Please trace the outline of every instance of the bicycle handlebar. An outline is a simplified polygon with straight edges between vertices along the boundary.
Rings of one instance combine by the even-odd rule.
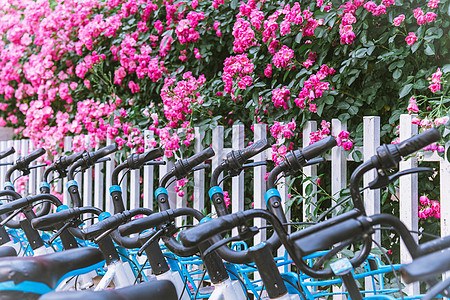
[[[307,160],[313,159],[314,158],[327,151],[337,145],[337,143],[334,137],[330,136],[326,138],[325,138],[310,145],[302,149],[303,157]]]
[[[0,159],[6,158],[8,156],[14,153],[15,153],[15,151],[14,147],[10,147],[10,148],[4,151],[0,152]]]
[[[269,141],[266,139],[262,139],[245,148],[239,151],[244,163],[246,161],[257,154],[269,148],[270,146]]]
[[[418,281],[424,281],[435,277],[450,270],[450,249],[445,249],[414,259],[411,263],[401,266],[400,271],[402,277],[407,284]]]

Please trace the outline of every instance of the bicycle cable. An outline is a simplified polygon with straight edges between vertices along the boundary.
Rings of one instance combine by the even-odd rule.
[[[125,177],[130,171],[130,169],[128,169],[123,173],[118,185],[121,185],[122,182]]]
[[[381,251],[383,255],[384,255],[392,269],[398,286],[401,297],[402,300],[404,300],[404,298],[401,284],[397,273],[393,265],[393,264],[387,254],[379,243],[374,239],[372,239],[373,243],[377,245],[377,246]]]
[[[202,284],[207,271],[205,270],[203,273],[202,277],[196,290],[196,292],[195,296],[193,300],[196,300],[201,286]]]
[[[145,266],[148,261],[148,258],[147,258],[142,266],[138,271],[138,273],[135,280],[133,284],[134,285],[136,284],[140,276],[141,278],[142,276],[142,272]]]

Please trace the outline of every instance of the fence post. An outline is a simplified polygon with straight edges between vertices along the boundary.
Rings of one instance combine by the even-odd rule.
[[[62,187],[63,193],[63,204],[68,205],[69,205],[69,196],[67,186],[67,184],[68,180],[66,175],[63,180],[63,189]],[[65,137],[64,140],[64,152],[72,152],[72,137]]]
[[[129,199],[127,199],[129,203],[130,209],[133,209],[141,207],[140,204],[140,170],[138,169],[136,170],[130,170],[130,190]]]
[[[144,208],[148,208],[153,210],[153,198],[154,170],[154,166],[148,165],[150,166],[145,166],[143,167],[144,171],[143,178],[143,192],[144,196],[143,201],[143,206]],[[150,149],[149,145],[150,141],[153,137],[154,132],[149,130],[145,130],[144,133],[144,141],[145,149],[148,150]]]
[[[93,167],[88,168],[90,169],[85,170],[83,176],[84,181],[83,179],[82,198],[83,206],[92,206],[92,191],[93,177],[92,179],[93,171]],[[88,134],[85,141],[86,147],[90,152],[92,149],[90,145],[90,138],[91,138]],[[92,220],[88,220],[86,225],[90,225],[92,224]],[[87,217],[92,217],[92,214],[88,214]]]
[[[418,178],[417,174],[412,174],[410,175],[401,176],[399,180],[400,216],[400,220],[405,224],[408,229],[418,231]],[[411,122],[413,115],[403,114],[400,117],[400,142],[416,134],[418,130],[417,125],[413,125]],[[412,168],[417,166],[417,160],[414,156],[406,160],[400,161],[400,171]],[[400,259],[402,264],[413,261],[412,260],[406,247],[402,240],[400,247]],[[419,287],[419,283],[414,283],[406,286],[404,290],[408,295],[414,295],[419,294],[420,290]],[[413,239],[418,240],[417,235],[413,235]]]
[[[244,170],[238,176],[232,177],[232,191],[230,196],[231,200],[231,213],[235,213],[239,211],[244,211]],[[244,138],[245,130],[243,125],[233,125],[232,130],[232,149],[235,150],[243,149],[245,147],[244,142]],[[233,235],[237,235],[238,231],[235,227],[232,232]]]
[[[102,169],[106,166],[104,165],[106,164],[102,163],[100,164],[96,164],[94,167],[94,206],[103,210],[104,210],[104,204],[103,206],[104,198],[104,190],[105,188],[104,183],[104,179]],[[101,147],[100,146],[98,142],[95,149],[97,150]]]
[[[215,170],[222,161],[224,157],[223,158],[224,154],[223,148],[224,150],[224,127],[222,126],[218,126],[212,130],[212,147],[216,155],[212,157],[212,161],[211,170]],[[214,205],[211,205],[211,212],[213,215],[216,211]],[[218,182],[222,182],[221,181],[223,177],[223,174],[221,174],[218,179]],[[224,186],[221,183],[220,186]]]
[[[380,117],[376,116],[365,116],[363,119],[363,159],[364,161],[376,154],[376,149],[380,144]],[[368,216],[380,213],[380,190],[378,189],[373,190],[369,189],[364,191],[364,205]],[[365,173],[363,177],[363,187],[367,186],[370,182],[374,180],[376,176],[376,170],[372,170]],[[366,290],[373,290],[373,280],[369,277],[365,277],[365,286]],[[373,235],[373,240],[381,245],[381,232],[377,229]],[[373,295],[371,293],[367,295]]]
[[[339,198],[341,190],[347,186],[347,159],[343,147],[333,147],[331,151],[331,188],[333,197]],[[346,123],[342,123],[337,119],[332,119],[332,124],[331,126],[332,130],[332,134],[334,137],[338,137],[338,134],[342,131],[347,130]],[[336,203],[333,199],[332,204],[333,205]]]
[[[308,146],[310,141],[310,133],[317,131],[317,125],[316,121],[308,121],[305,126],[303,130],[303,147]],[[303,221],[308,221],[308,217],[310,214],[310,212],[314,210],[314,206],[317,201],[317,196],[310,197],[310,203],[309,210],[305,202],[306,198],[304,198],[303,205]],[[314,166],[308,166],[303,168],[303,172],[305,177],[313,177],[317,176],[317,166],[313,165]],[[303,195],[305,196],[306,192],[306,188],[308,184],[312,184],[313,188],[312,194],[315,195],[317,191],[317,186],[309,182],[305,182],[303,185]]]
[[[198,171],[194,172],[194,183],[193,204],[193,208],[199,211],[203,211],[205,207],[205,170],[203,169]],[[202,141],[204,137],[204,132],[200,132],[199,126],[194,128],[195,144],[194,145],[195,153],[198,153],[203,150]],[[194,218],[193,224],[198,224],[198,220]]]
[[[266,165],[254,167],[254,181],[253,179],[254,187],[254,209],[266,209],[266,203],[265,205],[264,195],[266,191],[265,177],[266,173]],[[261,139],[266,138],[267,134],[266,124],[254,124],[254,140],[255,142]],[[261,233],[254,238],[255,245],[262,242],[266,240],[266,232],[261,230]],[[264,151],[254,156],[253,161],[261,161],[266,159],[266,152]],[[254,220],[254,226],[259,227],[265,226],[265,220],[259,218]]]
[[[332,196],[338,199],[340,195],[340,191],[346,187],[347,183],[347,158],[345,154],[344,149],[336,146],[332,148],[331,153],[331,192]],[[339,119],[332,119],[331,124],[331,133],[334,137],[338,137],[339,133],[347,129],[346,123],[342,123]],[[344,286],[338,287],[333,285],[333,293],[337,293],[333,297],[334,300],[345,299],[347,298],[342,294],[344,290]],[[332,205],[336,204],[336,201],[332,200]]]
[[[176,199],[177,195],[174,189],[174,182],[167,187],[169,202],[169,207],[172,209],[176,207]],[[166,156],[162,159],[167,163],[164,165],[160,165],[159,168],[159,179],[160,179],[167,173],[171,170],[174,165],[174,161],[168,161]],[[158,186],[159,188],[159,183]]]
[[[105,166],[105,211],[106,211],[112,214],[114,213],[113,205],[112,200],[110,196],[109,189],[111,187],[112,183],[112,173],[115,166],[115,153],[113,153],[109,155],[110,161],[106,161]],[[113,139],[107,138],[106,141],[106,145],[108,146],[114,143]]]

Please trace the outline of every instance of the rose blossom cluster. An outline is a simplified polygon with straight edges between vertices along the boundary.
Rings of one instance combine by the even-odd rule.
[[[193,76],[191,72],[185,72],[182,77],[184,79],[176,82],[175,77],[165,79],[164,85],[161,91],[161,96],[164,106],[164,114],[168,121],[169,121],[168,126],[174,128],[178,127],[181,122],[185,121],[187,116],[192,112],[191,106],[195,103],[201,104],[203,100],[199,91],[200,87],[205,83],[206,79],[204,75],[200,75],[198,79]]]
[[[273,137],[278,140],[282,138],[284,138],[288,139],[292,138],[296,127],[296,122],[292,118],[292,121],[286,124],[283,124],[277,121],[274,122],[270,129],[270,132]]]
[[[421,25],[429,23],[435,21],[436,16],[437,16],[436,14],[432,12],[427,12],[426,15],[420,7],[413,10],[414,16],[416,18],[418,26],[419,25]]]
[[[429,198],[428,197],[424,195],[419,198],[419,202],[420,202],[418,215],[420,219],[426,219],[430,217],[440,218],[440,205],[439,201],[435,201],[429,200]]]
[[[428,78],[429,82],[430,82],[429,89],[434,93],[441,90],[441,79],[442,73],[440,69],[441,68],[437,68],[437,72],[433,73],[431,78]]]
[[[188,13],[187,18],[180,21],[177,26],[175,31],[178,39],[181,44],[185,44],[189,42],[193,42],[193,43],[197,42],[200,37],[200,35],[196,28],[199,23],[199,21],[204,20],[205,17],[203,12],[198,12],[192,11]]]
[[[331,132],[330,130],[330,126],[331,126],[330,122],[325,122],[327,121],[323,120],[321,122],[321,129],[320,129],[315,132],[310,133],[310,144],[312,144],[325,138],[329,136]],[[350,137],[349,132],[344,130],[340,132],[336,138],[337,144],[339,147],[343,147],[344,149],[348,151],[352,149],[353,147],[353,141]]]
[[[317,104],[312,103],[313,100],[322,96],[324,91],[330,89],[330,84],[327,82],[321,80],[325,79],[329,75],[335,74],[335,70],[325,65],[322,65],[319,71],[315,74],[313,74],[304,82],[303,87],[297,98],[294,101],[297,106],[305,110],[307,104],[309,111],[316,113],[317,111]]]
[[[352,44],[356,36],[354,35],[352,23],[353,25],[356,21],[355,13],[357,8],[363,5],[363,1],[359,0],[349,0],[339,8],[344,8],[341,22],[339,26],[339,32],[341,39],[341,44],[348,44],[348,45]]]
[[[281,107],[284,109],[288,109],[287,101],[288,101],[290,97],[290,93],[289,89],[286,88],[288,87],[281,87],[283,88],[278,88],[273,90],[272,93],[272,103],[273,101],[275,107]]]
[[[247,56],[247,54],[241,54],[243,55],[231,56],[226,58],[224,64],[222,79],[225,85],[223,92],[230,93],[233,100],[236,101],[234,93],[236,89],[234,84],[235,82],[240,89],[244,89],[250,86],[253,80],[251,76],[246,74],[252,74],[253,72],[254,66],[251,60]]]

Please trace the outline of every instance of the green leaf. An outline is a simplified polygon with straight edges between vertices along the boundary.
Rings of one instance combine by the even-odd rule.
[[[312,183],[310,183],[306,186],[305,191],[305,196],[310,195],[311,195],[313,191],[313,187]]]
[[[355,115],[357,114],[359,109],[355,106],[350,106],[348,110],[348,111],[350,114],[351,115]]]
[[[317,108],[317,115],[320,117],[322,114],[323,110],[325,106],[325,102],[321,102],[321,104],[320,102]]]
[[[400,91],[399,94],[399,98],[402,98],[409,94],[411,91],[413,86],[414,85],[410,83],[410,84],[405,85]]]
[[[446,73],[450,72],[450,64],[447,64],[443,66],[441,71],[444,73]]]
[[[301,40],[303,35],[303,31],[300,31],[302,32],[298,33],[295,39],[295,41],[298,45],[299,44]]]
[[[416,41],[411,48],[412,53],[415,53],[418,49],[421,44],[422,41]]]
[[[327,96],[323,98],[323,101],[325,104],[329,104],[330,105],[334,103],[334,97],[330,95]]]
[[[393,79],[397,80],[401,77],[402,73],[402,70],[400,69],[396,69],[393,74]]]
[[[431,55],[435,55],[435,51],[434,44],[427,44],[424,51],[425,54],[431,56]]]
[[[362,157],[363,157],[362,153],[358,150],[356,150],[352,152],[352,157],[354,161],[358,163],[362,161]]]

